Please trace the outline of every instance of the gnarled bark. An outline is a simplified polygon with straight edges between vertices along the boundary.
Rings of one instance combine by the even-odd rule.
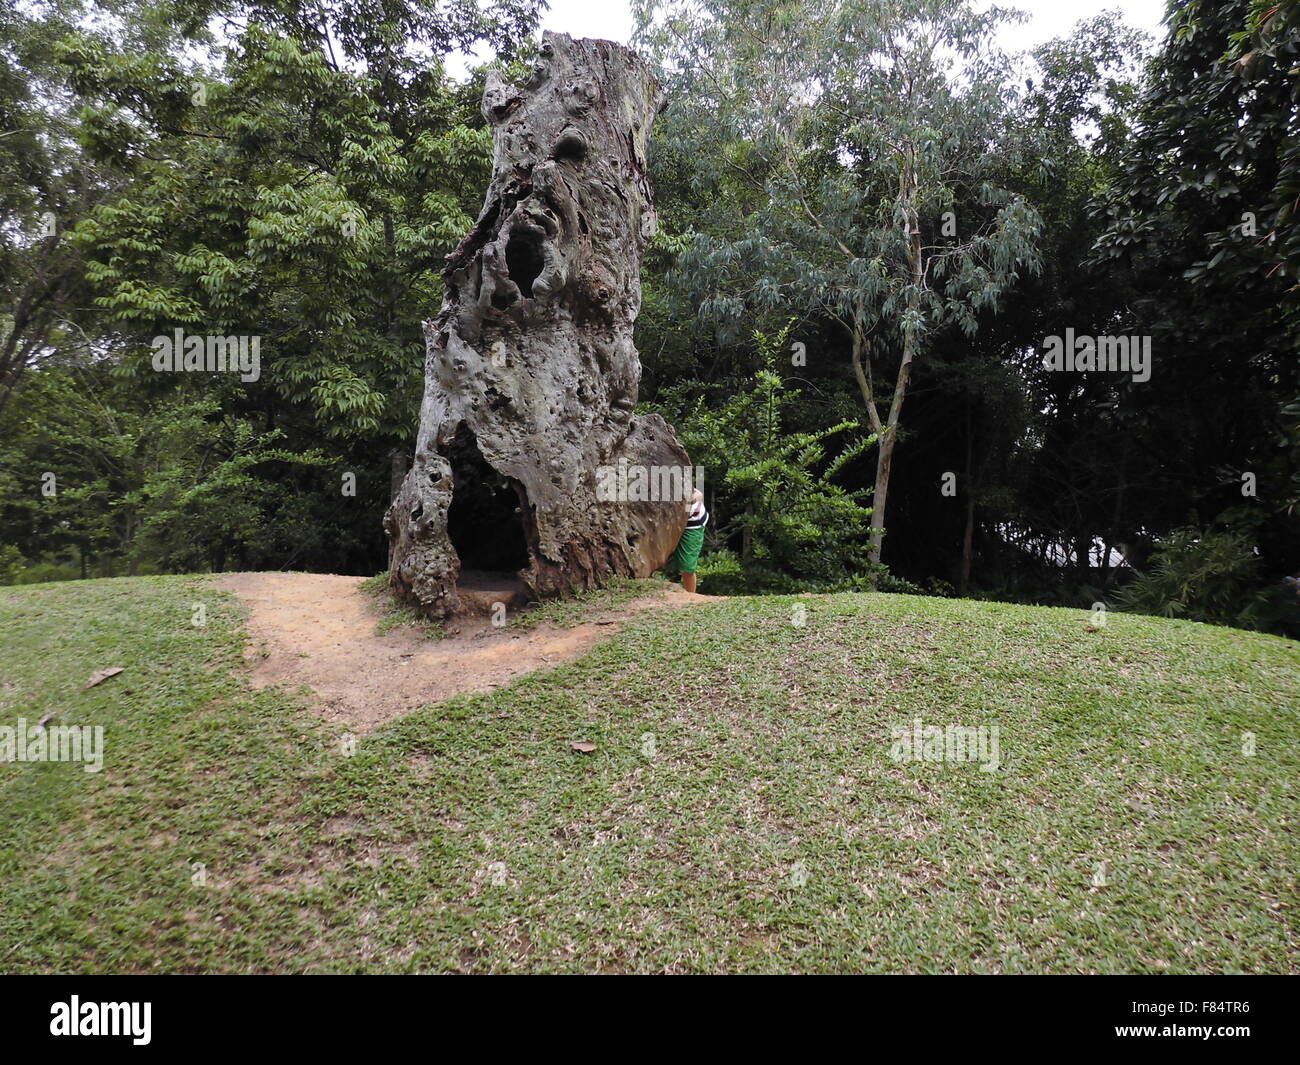
[[[659,88],[640,58],[619,44],[546,33],[539,63],[522,88],[489,76],[482,111],[494,128],[494,173],[480,217],[445,265],[446,295],[438,318],[426,324],[426,381],[414,462],[383,522],[392,544],[390,579],[395,590],[433,615],[445,616],[463,608],[456,588],[464,570],[519,576],[534,597],[595,586],[612,576],[647,576],[665,562],[684,529],[685,511],[680,500],[625,502],[598,498],[598,480],[610,467],[685,467],[689,461],[670,427],[659,416],[634,417],[641,368],[631,336],[640,301],[639,269],[644,246],[656,226],[644,155],[659,101]]]

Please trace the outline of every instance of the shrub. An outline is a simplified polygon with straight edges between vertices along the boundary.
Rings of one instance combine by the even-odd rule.
[[[1157,547],[1147,568],[1116,593],[1114,600],[1119,610],[1295,635],[1300,629],[1300,597],[1284,585],[1262,586],[1253,538],[1247,530],[1216,531],[1182,528],[1176,530]]]
[[[736,551],[736,561],[718,559],[716,576],[734,583],[742,571],[745,586],[754,591],[802,591],[812,583],[836,582],[865,571],[871,508],[865,504],[870,487],[843,488],[846,468],[876,443],[876,436],[859,436],[859,423],[847,420],[818,431],[797,431],[788,427],[790,407],[801,393],[787,387],[777,368],[777,357],[786,347],[789,325],[773,337],[755,332],[762,367],[746,387],[734,390],[692,382],[664,392],[661,402],[651,406],[677,427],[679,438],[694,462],[706,470],[705,490],[712,514],[707,545]]]

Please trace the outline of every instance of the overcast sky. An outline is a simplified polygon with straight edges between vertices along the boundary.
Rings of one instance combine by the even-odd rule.
[[[1165,0],[1017,0],[1004,0],[1003,6],[1019,8],[1031,15],[1032,22],[1007,29],[1004,45],[1010,51],[1022,50],[1067,33],[1074,23],[1108,9],[1120,8],[1129,23],[1160,37]],[[626,0],[550,0],[550,9],[543,19],[543,27],[575,36],[604,38],[626,43],[631,33],[632,21]]]
[[[1109,9],[1120,9],[1128,23],[1151,34],[1159,41],[1163,36],[1162,20],[1167,0],[1001,0],[1002,6],[1018,8],[1030,15],[1030,22],[1004,28],[1003,47],[1009,52],[1023,51],[1053,38],[1065,35],[1076,22]],[[550,0],[550,8],[541,21],[543,28],[566,33],[572,36],[601,38],[627,43],[632,31],[632,20],[627,0]],[[451,72],[459,76],[464,74],[466,64],[460,56],[450,56],[448,66]],[[485,53],[480,53],[480,59],[488,58]]]

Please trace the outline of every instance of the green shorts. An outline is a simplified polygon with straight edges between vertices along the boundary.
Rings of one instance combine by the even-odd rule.
[[[684,532],[673,554],[665,566],[666,571],[687,574],[694,574],[704,541],[704,528],[688,528]]]

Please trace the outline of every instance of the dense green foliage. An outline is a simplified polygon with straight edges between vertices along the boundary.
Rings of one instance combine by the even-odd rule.
[[[643,402],[668,414],[712,484],[714,525],[701,573],[729,571],[729,587],[783,588],[898,581],[975,597],[1089,605],[1144,573],[1129,607],[1294,632],[1282,578],[1300,571],[1300,237],[1294,219],[1300,199],[1300,4],[1295,0],[1173,0],[1164,42],[1151,42],[1106,14],[1020,58],[1000,54],[1002,14],[948,0],[643,0],[636,43],[660,68],[672,101],[658,123],[651,161],[660,221],[643,273]],[[478,212],[490,165],[490,140],[477,109],[484,68],[460,82],[447,76],[445,57],[483,43],[512,68],[535,46],[536,0],[477,3],[186,0],[158,7],[128,0],[0,0],[0,581],[241,566],[375,573],[387,558],[379,520],[409,453],[423,378],[422,324],[441,299],[440,265]],[[1067,331],[1152,338],[1152,376],[1053,372],[1042,365],[1044,339]],[[258,338],[259,373],[154,372],[153,339],[185,335]],[[1188,555],[1188,528],[1205,544],[1234,543],[1253,560],[1244,568],[1214,552],[1224,569],[1213,608],[1154,576]],[[784,339],[757,350],[754,334]]]
[[[440,59],[451,50],[485,40],[508,57],[534,24],[534,3],[522,0],[485,15],[473,5],[385,4],[327,12],[297,3],[181,5],[166,9],[51,3],[6,7],[2,47],[31,78],[5,84],[14,127],[0,144],[17,146],[5,169],[4,290],[5,361],[1,363],[0,540],[28,558],[27,580],[64,572],[306,567],[374,572],[385,560],[378,518],[387,502],[393,467],[408,451],[423,381],[422,320],[441,297],[440,263],[472,223],[490,168],[490,138],[477,111],[478,88],[448,80]],[[152,339],[179,329],[187,335],[258,338],[262,366],[253,380],[224,373],[154,373]],[[41,492],[44,473],[55,475],[55,493]]]
[[[850,420],[811,432],[790,427],[790,408],[799,398],[778,373],[777,358],[786,351],[789,325],[774,336],[755,335],[761,365],[750,387],[730,394],[719,386],[683,385],[662,391],[656,409],[680,428],[680,438],[695,463],[706,471],[705,492],[710,511],[719,516],[707,530],[706,538],[716,545],[739,542],[738,572],[748,578],[746,588],[792,588],[811,583],[839,583],[870,571],[863,543],[871,519],[867,488],[847,490],[838,483],[848,468],[877,441],[875,436],[844,440],[836,454],[827,455],[827,445],[860,427]],[[715,548],[712,572],[718,572],[727,547]]]
[[[649,342],[665,333],[666,307],[701,324],[687,351],[670,339],[658,342],[673,372],[732,387],[753,370],[752,355],[734,334],[736,321],[772,329],[774,316],[794,310],[808,359],[791,372],[810,385],[804,425],[824,426],[863,411],[894,453],[883,559],[898,576],[971,595],[1084,605],[1112,595],[1174,531],[1189,524],[1243,536],[1259,557],[1231,612],[1235,622],[1297,632],[1279,613],[1249,606],[1291,590],[1281,578],[1300,569],[1297,492],[1295,277],[1285,251],[1293,234],[1290,187],[1297,127],[1295,88],[1296,4],[1172,4],[1169,39],[1156,50],[1112,14],[1082,22],[1071,37],[1038,47],[1028,64],[1005,63],[984,102],[963,98],[933,151],[954,151],[971,135],[993,147],[977,163],[982,184],[958,181],[920,210],[921,260],[946,255],[941,207],[958,229],[997,219],[988,202],[1023,205],[1021,230],[1003,228],[1003,264],[1010,268],[994,301],[961,307],[924,271],[914,287],[956,316],[928,315],[908,357],[906,330],[890,339],[890,312],[906,312],[907,302],[870,304],[884,289],[870,272],[879,261],[842,235],[875,233],[867,206],[895,203],[894,261],[906,267],[907,197],[899,203],[900,171],[888,169],[913,118],[907,99],[861,93],[848,105],[834,93],[840,71],[864,63],[873,88],[891,84],[869,59],[877,34],[831,34],[836,43],[817,49],[825,13],[859,12],[884,27],[893,62],[909,70],[909,49],[933,24],[977,72],[959,84],[978,86],[990,28],[960,5],[872,2],[850,5],[740,0],[703,5],[644,4],[645,40],[683,91],[660,123],[657,182],[664,218],[662,279],[651,280]],[[1042,365],[1044,341],[1069,329],[1086,336],[1150,336],[1154,353],[1150,381],[1115,373],[1060,373]],[[868,302],[872,343],[859,343],[847,312],[856,296]],[[806,66],[772,43],[805,35],[814,60]],[[1257,240],[1239,240],[1243,212],[1254,204]],[[871,420],[878,395],[894,397],[880,424]],[[945,92],[930,91],[923,105],[941,107]],[[886,503],[877,466],[875,504]],[[1129,601],[1162,613],[1147,595]]]

